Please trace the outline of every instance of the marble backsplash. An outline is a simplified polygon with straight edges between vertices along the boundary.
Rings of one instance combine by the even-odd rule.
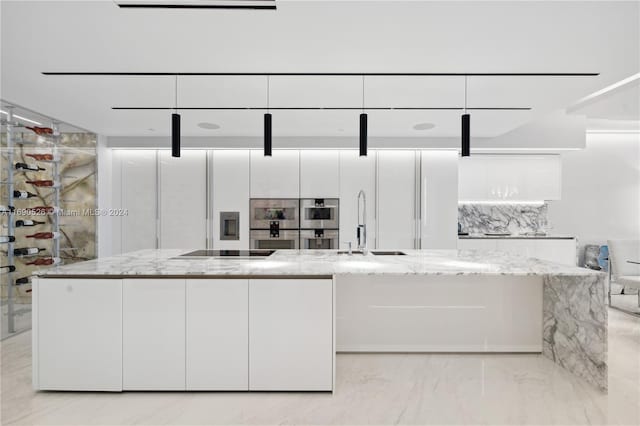
[[[494,232],[508,232],[512,234],[518,234],[536,232],[547,232],[548,226],[548,208],[547,204],[462,204],[458,206],[458,221],[462,228],[462,232],[467,232],[470,234],[478,234]]]

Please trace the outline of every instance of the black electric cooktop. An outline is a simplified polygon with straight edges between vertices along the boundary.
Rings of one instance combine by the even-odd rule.
[[[261,258],[268,257],[276,251],[274,250],[198,250],[181,255],[179,256],[192,257],[218,257],[241,258]]]

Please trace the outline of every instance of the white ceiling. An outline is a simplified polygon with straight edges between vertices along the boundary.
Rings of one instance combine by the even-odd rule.
[[[601,72],[600,77],[469,77],[468,100],[469,107],[532,107],[533,111],[473,111],[472,136],[489,137],[505,133],[537,117],[573,104],[576,100],[640,71],[639,2],[596,2],[499,2],[293,1],[278,0],[278,11],[198,10],[120,10],[111,0],[81,1],[1,1],[2,31],[1,98],[105,135],[169,135],[169,111],[113,111],[112,106],[168,107],[174,104],[174,77],[132,77],[42,76],[41,71],[208,72]],[[365,80],[365,105],[384,107],[458,107],[464,104],[464,77],[370,77]],[[271,107],[360,107],[362,103],[362,80],[358,77],[271,77]],[[266,79],[262,77],[180,77],[178,106],[199,107],[260,107],[266,104]],[[459,111],[370,111],[368,133],[372,136],[455,136],[460,132]],[[274,136],[344,136],[357,134],[359,111],[274,111]],[[184,136],[256,136],[262,134],[262,111],[182,111]],[[222,127],[216,131],[198,128],[198,122],[214,122]],[[415,131],[412,126],[424,122],[435,123],[433,130]]]

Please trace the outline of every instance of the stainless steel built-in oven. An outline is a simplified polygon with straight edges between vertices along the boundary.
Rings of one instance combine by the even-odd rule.
[[[313,199],[301,199],[300,202],[301,215],[300,220],[300,229],[339,229],[339,199],[327,198],[315,198]]]
[[[313,230],[300,230],[300,244],[302,249],[337,249],[339,245],[339,230],[332,230],[317,229]]]
[[[299,199],[250,199],[250,229],[271,229],[273,222],[277,222],[279,229],[299,229]]]
[[[260,230],[251,230],[250,233],[251,249],[269,249],[273,250],[282,249],[298,249],[300,233],[298,230],[285,230],[273,227],[272,229]]]

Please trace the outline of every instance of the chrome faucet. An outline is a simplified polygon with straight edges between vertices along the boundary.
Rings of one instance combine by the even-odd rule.
[[[366,198],[364,190],[360,190],[357,195],[357,248],[362,251],[366,255],[367,253],[367,245],[366,212]],[[360,212],[361,198],[362,200],[362,221]]]

